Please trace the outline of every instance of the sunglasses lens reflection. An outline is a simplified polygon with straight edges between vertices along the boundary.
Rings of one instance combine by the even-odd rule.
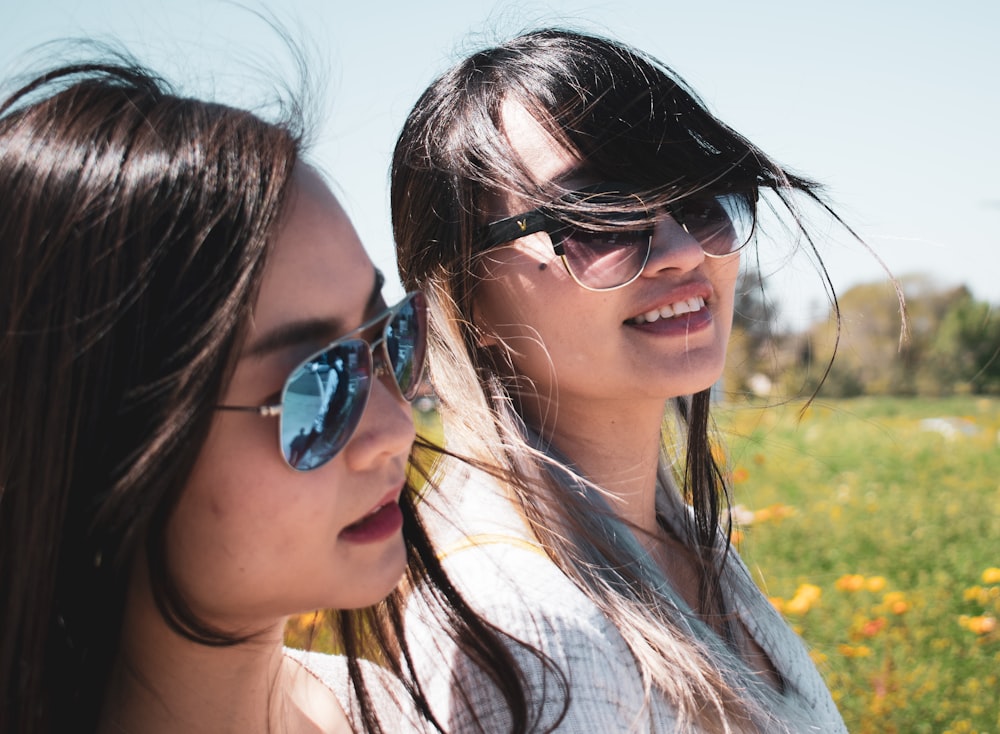
[[[424,297],[421,293],[415,293],[399,305],[397,313],[387,324],[384,333],[384,346],[400,392],[407,401],[414,398],[422,378],[425,352],[426,318],[426,309]]]
[[[641,270],[647,260],[650,237],[650,232],[643,230],[626,229],[601,232],[567,228],[560,233],[553,233],[554,239],[562,235],[561,241],[569,269],[578,282],[590,288],[601,289],[611,288],[625,283],[634,278]]]
[[[675,216],[685,229],[689,233],[700,243],[707,254],[717,256],[727,255],[738,250],[746,244],[752,236],[754,220],[753,213],[743,197],[729,195],[696,199],[686,199],[679,206]]]
[[[321,466],[339,451],[357,426],[365,405],[371,379],[372,367],[368,344],[361,340],[349,340],[314,356],[298,368],[287,381],[282,400],[281,443],[285,457],[293,468],[304,471]]]
[[[372,346],[361,338],[341,340],[329,348],[312,356],[290,375],[283,390],[280,427],[282,452],[290,466],[301,471],[318,468],[334,457],[345,445],[357,427],[366,406],[373,376]],[[406,400],[413,400],[422,379],[426,346],[426,303],[422,293],[416,292],[409,295],[389,312],[390,316],[383,327],[378,349],[382,349],[401,393]]]

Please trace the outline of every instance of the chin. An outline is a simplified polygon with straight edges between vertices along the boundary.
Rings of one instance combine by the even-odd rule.
[[[691,379],[687,380],[689,387],[685,394],[693,394],[710,388],[717,384],[723,375],[725,364],[725,354],[718,356],[707,356],[693,365],[689,374]]]
[[[363,608],[382,602],[400,583],[406,570],[407,558],[406,548],[401,535],[397,543],[393,543],[391,548],[387,548],[385,554],[375,563],[360,564],[348,573],[341,575],[340,588],[342,592],[332,607],[346,610]]]
[[[720,367],[716,369],[706,366],[689,372],[686,378],[675,374],[670,381],[669,397],[675,397],[695,394],[711,388],[718,383],[722,376],[723,371]]]

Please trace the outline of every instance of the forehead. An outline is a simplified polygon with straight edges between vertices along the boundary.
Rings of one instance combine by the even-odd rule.
[[[542,125],[520,102],[509,99],[502,104],[501,119],[502,132],[519,157],[526,171],[537,184],[544,184],[565,177],[580,166],[581,161],[577,155],[559,144]]]
[[[344,210],[317,172],[301,164],[295,171],[288,207],[280,224],[269,255],[255,309],[251,332],[262,332],[294,320],[311,319],[350,320],[362,317],[374,282],[374,268]]]

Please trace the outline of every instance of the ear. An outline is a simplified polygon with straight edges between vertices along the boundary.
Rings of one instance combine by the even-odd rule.
[[[477,304],[473,301],[471,308],[470,318],[471,326],[476,337],[476,345],[481,348],[485,348],[498,346],[500,342],[499,338],[494,334],[492,329],[485,329],[481,326],[482,320],[478,312]]]

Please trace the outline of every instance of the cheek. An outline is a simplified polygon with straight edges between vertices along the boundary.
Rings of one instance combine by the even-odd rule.
[[[735,291],[740,272],[740,257],[734,257],[728,260],[722,260],[715,262],[709,276],[716,294],[718,303],[724,308],[727,323],[731,321],[735,302]]]
[[[168,528],[168,551],[172,567],[179,575],[223,557],[233,559],[238,563],[254,546],[252,538],[264,539],[270,518],[280,517],[283,510],[281,486],[287,479],[287,472],[278,453],[275,421],[251,415],[227,415],[216,418],[171,518]]]
[[[478,284],[474,296],[474,309],[477,326],[484,331],[490,332],[509,342],[514,351],[522,351],[528,347],[519,343],[545,338],[553,334],[553,323],[570,317],[577,309],[571,306],[573,296],[577,295],[577,287],[552,251],[551,244],[546,235],[540,234],[520,240],[518,245],[502,248],[481,262]]]
[[[482,341],[483,345],[501,350],[508,355],[518,372],[533,376],[538,370],[537,365],[548,364],[548,352],[554,340],[552,332],[548,327],[545,300],[541,298],[537,287],[522,277],[510,277],[509,273],[503,277],[483,282],[478,290],[474,308],[476,325],[486,335]]]
[[[252,465],[224,462],[214,466],[200,459],[182,493],[168,525],[168,550],[172,566],[180,574],[224,557],[233,558],[239,565],[249,544],[244,540],[265,531],[267,517],[275,515],[281,507],[271,505],[270,497],[277,494],[265,491],[266,474],[253,471]],[[202,455],[207,459],[217,459],[218,454]]]

